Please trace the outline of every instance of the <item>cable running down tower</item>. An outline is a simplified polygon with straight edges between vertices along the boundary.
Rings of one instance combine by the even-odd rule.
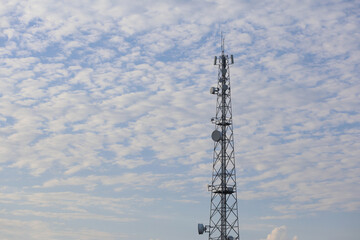
[[[211,119],[212,123],[216,126],[211,136],[214,142],[213,160],[212,181],[208,188],[211,193],[210,212],[210,218],[209,225],[198,224],[198,233],[202,234],[205,232],[209,233],[209,240],[239,240],[239,230],[236,181],[233,131],[232,116],[230,78],[229,66],[234,63],[233,55],[225,55],[224,50],[224,38],[221,36],[221,56],[215,56],[214,61],[214,65],[218,65],[218,82],[217,87],[210,87],[210,93],[217,96],[216,109],[216,116]]]

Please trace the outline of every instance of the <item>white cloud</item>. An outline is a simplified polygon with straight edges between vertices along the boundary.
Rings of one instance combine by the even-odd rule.
[[[260,219],[265,220],[281,219],[293,219],[297,217],[294,215],[282,215],[280,216],[265,216],[260,218]]]
[[[286,226],[280,226],[282,227],[278,227],[272,230],[272,232],[267,236],[266,240],[286,240]]]
[[[265,213],[261,220],[289,219],[302,213],[321,211],[354,211],[358,209],[359,156],[358,65],[359,59],[357,18],[355,13],[358,8],[353,2],[340,1],[331,3],[269,1],[253,2],[225,1],[132,1],[76,1],[64,3],[57,1],[8,1],[0,6],[0,53],[2,60],[0,67],[0,159],[3,185],[7,188],[0,194],[5,209],[19,209],[16,216],[21,223],[26,217],[36,219],[49,213],[53,217],[43,231],[50,234],[49,239],[58,237],[60,227],[52,219],[64,217],[62,209],[75,212],[72,223],[84,216],[100,221],[107,209],[103,202],[115,209],[111,219],[133,219],[134,215],[121,216],[123,209],[161,216],[175,206],[167,204],[200,203],[207,197],[206,186],[211,179],[212,143],[209,136],[213,128],[208,120],[214,115],[215,99],[208,94],[208,88],[216,83],[217,70],[212,64],[213,54],[219,54],[219,31],[224,30],[226,38],[226,50],[235,55],[235,64],[231,70],[239,200],[260,200],[278,213]],[[136,205],[157,198],[152,203],[154,209],[146,209]],[[145,239],[150,237],[124,234],[126,239]],[[93,235],[113,237],[99,228]],[[80,239],[92,239],[81,230],[77,233]],[[117,197],[136,204],[116,203]],[[94,203],[78,202],[75,198],[85,199]],[[38,204],[45,207],[52,206],[53,210],[37,208]],[[280,226],[277,231],[280,237],[283,230]],[[49,191],[45,193],[32,192],[38,190]],[[8,234],[14,230],[1,229]],[[49,204],[49,198],[57,204]],[[17,208],[24,205],[29,209]],[[94,209],[98,203],[101,209]]]
[[[71,230],[71,231],[52,229],[49,223],[45,221],[27,221],[13,220],[1,218],[0,221],[1,224],[0,231],[4,239],[20,239],[26,235],[28,240],[43,239],[54,239],[59,238],[74,239],[93,239],[93,240],[101,238],[102,239],[111,239],[126,238],[126,235],[115,235],[91,229],[82,228],[82,229]]]
[[[271,233],[267,236],[266,240],[290,240],[290,238],[287,237],[287,227],[285,226],[281,226],[273,229]],[[298,238],[299,237],[295,236],[291,239],[293,240],[298,240]]]

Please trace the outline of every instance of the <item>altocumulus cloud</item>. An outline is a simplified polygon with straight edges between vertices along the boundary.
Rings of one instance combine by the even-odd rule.
[[[209,197],[205,185],[210,182],[212,147],[210,118],[214,115],[215,100],[208,92],[208,88],[216,83],[217,73],[210,60],[219,52],[219,31],[226,32],[226,49],[235,56],[236,64],[231,68],[239,201],[241,208],[242,235],[249,239],[259,239],[274,229],[270,235],[271,239],[282,239],[286,227],[274,228],[273,222],[278,226],[285,225],[302,237],[287,221],[298,218],[308,218],[316,224],[322,217],[321,213],[351,214],[359,211],[359,160],[360,151],[359,74],[359,4],[354,1],[205,1],[23,1],[11,0],[0,3],[0,169],[1,237],[9,239],[103,239],[166,239],[171,231],[173,239],[194,239],[196,220],[207,219]],[[252,208],[252,203],[261,203],[262,208]]]

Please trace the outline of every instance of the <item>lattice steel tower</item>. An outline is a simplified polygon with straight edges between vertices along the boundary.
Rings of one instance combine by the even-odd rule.
[[[218,82],[217,87],[210,87],[210,93],[217,96],[216,109],[216,116],[210,120],[216,126],[211,136],[214,142],[212,179],[212,183],[208,185],[208,189],[211,193],[210,214],[210,218],[209,225],[198,224],[198,231],[200,235],[205,232],[209,232],[209,240],[239,240],[239,228],[238,217],[237,194],[235,166],[234,143],[232,116],[230,79],[229,65],[234,63],[233,55],[225,55],[224,50],[224,38],[221,36],[221,56],[215,56],[214,65],[218,65]]]

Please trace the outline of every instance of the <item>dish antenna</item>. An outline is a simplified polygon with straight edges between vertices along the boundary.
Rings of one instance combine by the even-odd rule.
[[[210,90],[210,94],[217,94],[219,90],[217,87],[211,87]]]
[[[206,226],[205,226],[202,224],[198,224],[198,232],[200,235],[204,233],[204,231],[205,233],[207,229]]]
[[[221,140],[222,136],[222,133],[220,131],[216,130],[215,129],[212,133],[211,138],[212,136],[213,141],[217,142]]]

